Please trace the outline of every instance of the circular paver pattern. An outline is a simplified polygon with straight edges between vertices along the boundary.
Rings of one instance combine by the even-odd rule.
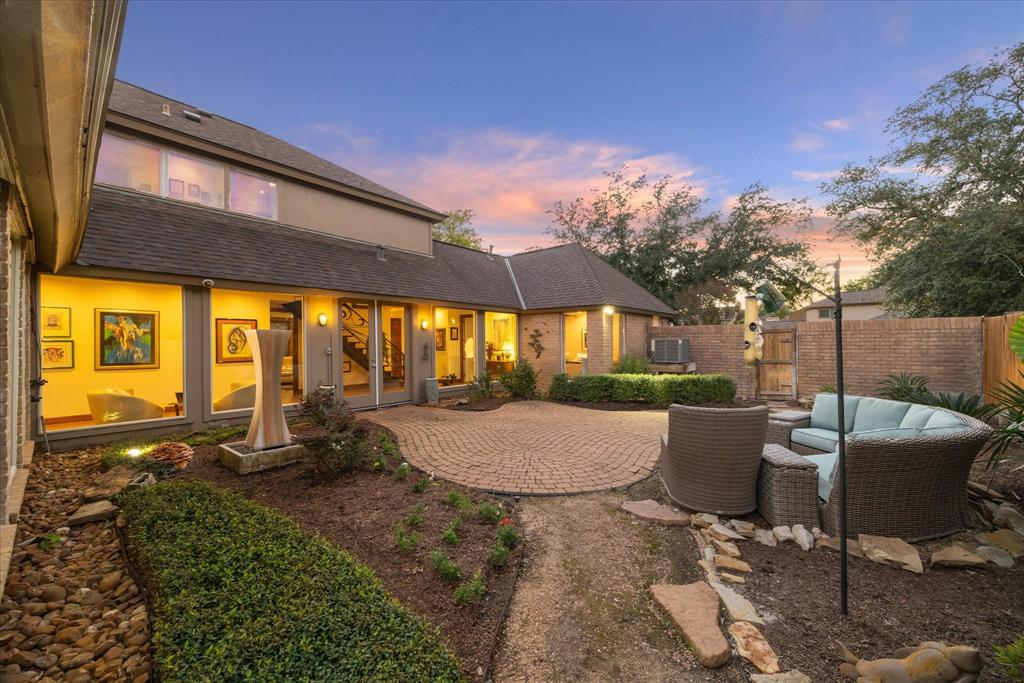
[[[550,495],[598,491],[629,485],[650,475],[660,452],[660,435],[667,430],[667,411],[604,411],[540,401],[521,401],[506,404],[495,410],[479,412],[417,406],[406,406],[377,410],[364,416],[394,431],[404,457],[413,465],[435,476],[474,488],[509,494]]]

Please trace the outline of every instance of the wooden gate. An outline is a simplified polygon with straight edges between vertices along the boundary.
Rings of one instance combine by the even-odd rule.
[[[1000,316],[984,318],[984,331],[983,388],[987,401],[994,401],[991,391],[1003,382],[1012,381],[1019,384],[1023,381],[1021,373],[1024,372],[1024,365],[1009,348],[1008,337],[1010,327],[1024,314],[1017,312]]]
[[[761,357],[758,362],[758,395],[764,398],[779,398],[796,399],[795,380],[796,341],[795,330],[763,330],[764,343]]]

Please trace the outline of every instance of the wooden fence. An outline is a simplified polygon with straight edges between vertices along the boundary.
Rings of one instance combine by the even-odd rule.
[[[993,397],[991,393],[1001,382],[1012,381],[1019,383],[1024,382],[1024,365],[1011,350],[1008,343],[1008,336],[1010,328],[1024,313],[1016,312],[1001,316],[985,318],[983,324],[984,349],[983,358],[983,389],[987,400],[992,401]]]

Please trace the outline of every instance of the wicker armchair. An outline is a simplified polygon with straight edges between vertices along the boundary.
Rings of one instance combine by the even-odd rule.
[[[671,498],[685,508],[718,514],[739,515],[749,513],[756,508],[757,479],[768,423],[768,407],[726,409],[672,405],[669,409],[669,431],[667,440],[663,440],[660,467],[661,477]]]
[[[764,447],[758,482],[758,512],[772,526],[803,524],[808,529],[819,526],[818,487],[817,465],[803,457],[778,444],[768,443]]]

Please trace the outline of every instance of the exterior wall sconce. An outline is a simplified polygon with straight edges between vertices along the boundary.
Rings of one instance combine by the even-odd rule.
[[[424,331],[428,330],[429,326],[429,324],[428,320],[424,318],[425,319],[421,319],[420,324],[420,329]]]
[[[614,307],[613,307],[609,305],[605,305],[602,310],[605,315],[610,315],[614,314],[615,310]]]
[[[320,313],[317,318],[319,326],[327,326],[328,322],[328,317],[327,313]]]

